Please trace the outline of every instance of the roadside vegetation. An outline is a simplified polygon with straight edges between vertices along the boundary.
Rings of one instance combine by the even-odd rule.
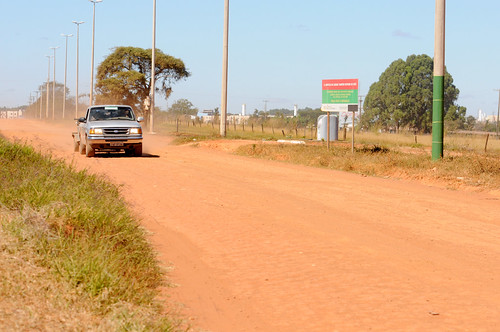
[[[62,161],[43,156],[28,146],[10,143],[0,137],[0,262],[2,277],[0,284],[0,330],[79,330],[172,331],[180,330],[181,323],[167,315],[163,306],[158,299],[160,289],[164,284],[164,274],[146,237],[146,233],[133,218],[121,197],[118,189],[101,178],[84,171],[76,171]]]
[[[239,147],[237,151],[238,154],[273,160],[285,161],[293,163],[345,171],[372,176],[413,179],[425,182],[439,183],[454,189],[464,186],[495,190],[500,190],[500,154],[483,154],[467,151],[450,153],[441,160],[436,162],[431,161],[430,152],[424,148],[400,148],[374,144],[375,145],[362,144],[355,147],[356,152],[352,153],[350,144],[337,143],[332,145],[329,152],[324,145],[251,144]]]
[[[500,140],[494,136],[478,135],[467,135],[449,134],[445,136],[444,158],[436,163],[430,160],[432,139],[430,135],[423,135],[369,132],[355,133],[355,152],[351,153],[351,133],[346,134],[346,138],[332,143],[328,152],[326,142],[313,140],[286,128],[274,128],[274,134],[269,126],[254,132],[247,130],[243,131],[242,126],[228,126],[226,140],[249,140],[248,144],[242,143],[235,152],[241,155],[345,171],[372,176],[401,178],[440,183],[450,188],[469,187],[483,189],[500,190]],[[209,124],[196,124],[190,123],[189,128],[185,122],[176,127],[176,123],[164,123],[159,131],[176,136],[174,144],[196,143],[206,140],[218,140],[222,139],[218,132],[218,126]],[[292,140],[303,140],[306,144],[297,145],[289,144],[275,144],[279,139]]]

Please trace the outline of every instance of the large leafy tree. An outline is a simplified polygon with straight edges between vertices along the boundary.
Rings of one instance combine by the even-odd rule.
[[[152,56],[152,50],[135,47],[115,47],[113,51],[98,67],[96,87],[96,103],[126,104],[143,111],[146,116],[147,110],[144,103],[148,97],[150,92]],[[155,90],[166,98],[169,97],[172,91],[172,84],[180,80],[190,76],[182,60],[168,55],[157,49],[155,53]]]
[[[171,108],[167,111],[177,117],[184,116],[188,116],[195,115],[195,117],[198,113],[198,109],[194,107],[192,103],[189,100],[185,99],[181,99],[174,102],[174,104],[170,107]]]
[[[432,124],[433,80],[433,59],[426,55],[411,55],[405,60],[399,59],[393,62],[381,75],[378,82],[373,83],[365,99],[364,108],[365,112],[362,117],[362,125],[369,127],[376,126],[387,128],[392,127],[398,130],[403,126],[424,132],[429,132]],[[454,119],[461,116],[453,113],[464,112],[465,107],[460,107],[455,104],[460,91],[454,86],[452,77],[446,70],[445,75],[445,93],[444,106],[447,116]]]

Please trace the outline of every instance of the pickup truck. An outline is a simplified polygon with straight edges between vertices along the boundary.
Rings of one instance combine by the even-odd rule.
[[[142,117],[136,118],[132,107],[124,105],[101,105],[99,106],[92,106],[87,109],[85,117],[77,118],[77,131],[72,133],[74,144],[74,151],[84,154],[88,157],[94,157],[96,152],[120,152],[124,151],[126,155],[133,156],[142,156],[142,129],[139,122],[143,121]]]

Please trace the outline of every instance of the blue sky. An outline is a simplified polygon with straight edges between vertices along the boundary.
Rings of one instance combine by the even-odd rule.
[[[434,14],[435,0],[404,1],[396,0],[300,0],[262,0],[244,1],[230,0],[228,112],[239,113],[244,102],[248,112],[263,108],[266,99],[268,108],[319,107],[321,103],[321,79],[359,78],[360,95],[366,95],[370,86],[394,60],[413,54],[427,54],[433,57],[434,39]],[[65,42],[62,33],[75,35],[68,41],[68,85],[71,95],[75,94],[76,71],[76,26],[72,21],[86,21],[80,27],[80,93],[88,93],[90,88],[90,58],[92,23],[92,4],[87,0],[21,0],[13,1],[1,0],[0,23],[0,41],[2,48],[0,55],[0,106],[14,107],[28,102],[30,93],[46,80],[48,61],[45,56],[53,53],[48,47],[61,46],[56,52],[56,81],[64,83]],[[221,96],[222,42],[224,0],[157,0],[157,48],[184,61],[193,76],[175,84],[169,101],[157,96],[157,105],[164,109],[178,99],[186,98],[201,110],[219,107]],[[498,93],[493,90],[500,87],[500,77],[498,33],[500,29],[500,0],[474,1],[456,0],[447,2],[446,33],[446,65],[460,91],[458,104],[467,107],[469,115],[477,116],[479,108],[489,115],[497,112]],[[104,0],[96,5],[95,68],[117,46],[152,47],[152,0]]]

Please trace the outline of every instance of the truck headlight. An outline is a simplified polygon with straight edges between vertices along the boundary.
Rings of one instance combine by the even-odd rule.
[[[142,134],[142,129],[140,128],[131,128],[130,130],[130,134]]]
[[[89,130],[89,134],[98,134],[102,135],[103,133],[103,132],[102,128],[92,128]]]

